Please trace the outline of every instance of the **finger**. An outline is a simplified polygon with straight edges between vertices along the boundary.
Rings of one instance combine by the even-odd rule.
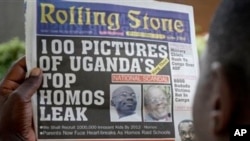
[[[42,73],[41,69],[37,68],[34,68],[33,70],[32,68],[29,78],[26,79],[14,92],[14,94],[16,94],[20,96],[25,102],[29,102],[30,101],[32,96],[35,92],[40,87],[42,80]]]
[[[26,70],[26,66],[25,57],[23,57],[20,59],[15,63],[14,64],[10,69],[6,76],[2,81],[0,85],[0,88],[3,90],[10,91],[15,89],[25,80]]]

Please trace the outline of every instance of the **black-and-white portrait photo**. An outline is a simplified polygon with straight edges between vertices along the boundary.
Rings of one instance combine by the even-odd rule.
[[[144,85],[143,90],[144,88],[143,98],[144,96],[144,121],[147,122],[172,122],[171,102],[171,90],[170,86],[166,85]]]
[[[193,141],[195,140],[195,136],[194,131],[193,121],[188,119],[184,119],[186,120],[181,120],[183,121],[179,122],[178,126],[179,136],[180,134],[181,141]]]
[[[138,85],[111,85],[110,88],[111,93],[110,94],[111,101],[110,102],[110,113],[111,121],[116,122],[133,122],[142,121],[141,114],[141,87]]]

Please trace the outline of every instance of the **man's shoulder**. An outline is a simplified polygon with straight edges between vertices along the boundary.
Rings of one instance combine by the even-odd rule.
[[[145,118],[144,116],[144,121],[156,121],[156,120],[152,118],[149,114],[146,114]]]
[[[119,121],[141,121],[141,118],[138,114],[134,113],[134,114],[120,118]]]
[[[172,121],[171,117],[167,117],[163,119],[158,120],[153,118],[150,114],[148,114],[144,117],[144,121],[149,122],[172,122]]]

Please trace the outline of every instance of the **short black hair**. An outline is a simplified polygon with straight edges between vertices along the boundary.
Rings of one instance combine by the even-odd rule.
[[[180,127],[182,123],[190,123],[190,121],[193,125],[193,121],[189,119],[185,119],[185,120],[180,121],[178,125],[178,129],[180,132]]]
[[[223,0],[215,14],[210,27],[208,43],[207,50],[207,54],[206,63],[209,64],[213,62],[217,61],[221,63],[224,69],[226,75],[229,80],[232,90],[235,90],[235,86],[238,91],[240,87],[241,93],[245,93],[243,92],[249,91],[250,85],[250,24],[250,0]]]

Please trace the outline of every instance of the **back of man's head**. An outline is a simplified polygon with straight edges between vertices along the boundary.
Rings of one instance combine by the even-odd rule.
[[[250,114],[249,110],[250,102],[250,57],[250,0],[224,0],[218,8],[210,27],[207,50],[202,60],[200,77],[194,102],[194,122],[198,138],[203,141],[210,141],[212,140],[229,141],[229,128],[239,124],[250,124]]]
[[[224,0],[221,4],[216,13],[210,27],[208,44],[207,51],[207,55],[205,59],[207,59],[207,63],[210,64],[216,61],[220,62],[225,68],[226,73],[232,78],[236,79],[236,84],[239,84],[239,82],[243,82],[244,86],[248,82],[250,75],[250,59],[250,0]]]

